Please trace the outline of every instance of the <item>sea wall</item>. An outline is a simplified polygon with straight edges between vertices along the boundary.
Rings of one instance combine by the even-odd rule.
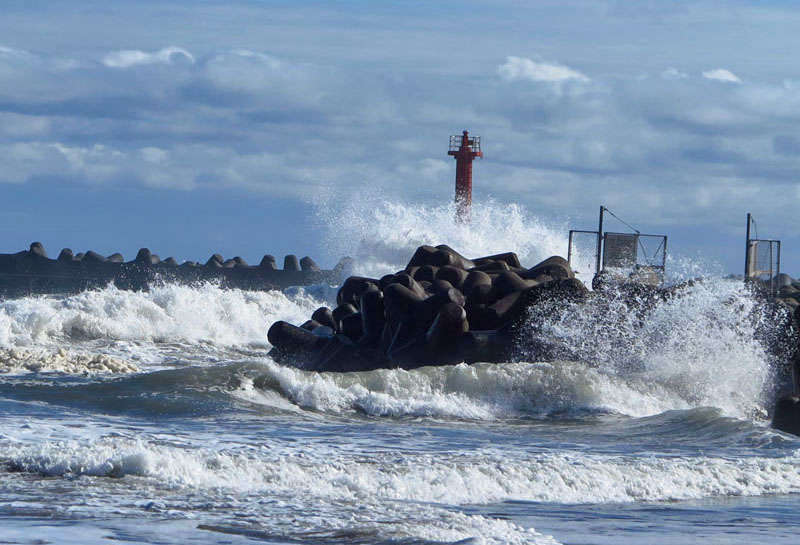
[[[72,293],[113,284],[122,290],[145,290],[155,282],[175,282],[188,283],[209,281],[219,283],[221,287],[254,290],[282,289],[291,286],[321,283],[337,284],[347,263],[346,257],[332,270],[321,270],[310,257],[298,258],[292,254],[284,258],[283,267],[279,268],[273,256],[266,254],[257,266],[250,266],[241,258],[226,259],[215,253],[204,263],[188,261],[180,264],[173,258],[161,259],[146,248],[140,249],[135,259],[126,262],[119,252],[106,257],[93,251],[75,254],[68,248],[62,250],[56,259],[50,259],[41,243],[31,243],[29,250],[11,254],[0,254],[0,296],[13,297],[31,294]]]
[[[268,334],[275,359],[313,370],[342,372],[384,368],[412,368],[421,366],[483,361],[509,361],[514,358],[520,328],[532,328],[530,309],[581,301],[588,296],[588,290],[574,275],[565,259],[555,256],[529,268],[523,267],[514,252],[468,259],[446,245],[419,247],[404,270],[379,278],[349,277],[338,291],[336,309],[321,307],[314,312],[309,321],[299,326],[280,321],[273,324]],[[538,356],[553,352],[544,342],[525,350],[535,350]]]

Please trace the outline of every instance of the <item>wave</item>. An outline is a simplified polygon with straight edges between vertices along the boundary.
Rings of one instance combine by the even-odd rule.
[[[150,291],[140,292],[120,290],[112,286],[68,296],[32,296],[0,302],[0,348],[43,348],[52,350],[64,347],[77,347],[145,363],[157,363],[199,352],[207,359],[214,360],[217,352],[226,349],[269,349],[266,334],[271,324],[278,319],[301,323],[322,303],[318,298],[331,296],[331,288],[323,286],[264,292],[220,289],[217,285],[206,283],[195,285],[166,284],[153,287]]]
[[[610,413],[636,417],[654,415],[670,410],[683,410],[710,405],[702,402],[713,398],[728,416],[761,420],[767,415],[762,406],[753,404],[740,393],[727,391],[728,384],[707,384],[708,391],[700,401],[696,398],[698,387],[687,374],[685,383],[677,379],[658,383],[648,374],[609,375],[582,362],[558,361],[554,362],[458,365],[420,368],[412,371],[387,370],[342,374],[319,374],[267,363],[264,374],[253,381],[255,388],[277,392],[302,408],[333,413],[352,411],[375,416],[418,416],[484,420],[560,416],[578,416],[584,413]]]
[[[323,237],[322,250],[331,261],[345,254],[355,259],[355,274],[377,277],[403,269],[419,245],[447,244],[469,258],[511,251],[516,252],[522,263],[530,267],[553,255],[567,256],[567,226],[550,224],[532,216],[523,206],[516,204],[505,205],[492,201],[474,204],[470,223],[454,222],[455,204],[428,206],[374,198],[364,198],[361,191],[358,198],[339,198],[326,200],[318,208],[317,218]]]
[[[0,458],[7,469],[51,476],[147,477],[164,487],[211,489],[281,498],[300,497],[334,502],[358,502],[371,505],[387,501],[414,502],[453,505],[489,504],[504,501],[524,501],[571,504],[666,501],[800,492],[800,455],[737,457],[647,455],[610,455],[569,452],[530,453],[490,447],[466,451],[423,453],[371,448],[368,455],[315,444],[311,449],[299,446],[276,449],[188,449],[159,442],[110,436],[92,441],[49,441],[32,445],[0,442]]]
[[[373,460],[364,458],[352,459],[310,451],[275,454],[268,448],[251,448],[227,450],[191,449],[159,442],[117,437],[108,437],[90,441],[51,441],[34,445],[24,445],[0,441],[0,461],[9,471],[32,473],[53,477],[92,477],[122,479],[139,489],[137,496],[153,497],[147,510],[190,514],[194,508],[193,502],[203,502],[196,508],[207,513],[211,507],[222,512],[229,507],[231,494],[236,494],[236,518],[256,525],[267,535],[296,538],[311,529],[312,542],[326,541],[325,536],[354,530],[371,542],[444,542],[477,539],[484,543],[555,544],[554,539],[506,521],[465,514],[445,508],[453,503],[444,500],[445,507],[429,503],[446,491],[442,483],[425,483],[425,475],[408,473],[409,465],[384,454]],[[298,512],[304,513],[301,529],[296,527]],[[215,526],[211,529],[236,532],[237,528]],[[407,460],[412,465],[423,460]]]

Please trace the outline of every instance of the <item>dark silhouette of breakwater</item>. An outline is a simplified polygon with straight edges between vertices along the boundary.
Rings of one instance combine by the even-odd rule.
[[[203,264],[189,261],[180,264],[173,258],[161,259],[146,248],[141,248],[133,261],[125,261],[120,253],[104,256],[92,251],[75,254],[68,248],[63,249],[56,259],[50,259],[41,243],[33,242],[29,250],[11,254],[0,254],[0,297],[15,297],[33,294],[51,294],[74,293],[111,285],[127,290],[145,290],[156,283],[183,283],[214,282],[225,288],[236,288],[250,290],[266,290],[321,283],[337,284],[349,260],[344,257],[333,270],[323,270],[308,256],[299,259],[293,255],[286,255],[282,268],[278,268],[274,256],[266,255],[257,266],[250,266],[240,257],[226,260],[216,253]]]
[[[522,329],[536,327],[530,311],[554,303],[561,305],[586,299],[590,293],[562,257],[554,256],[530,268],[522,267],[517,255],[511,252],[472,259],[468,259],[446,245],[419,247],[404,270],[379,278],[349,277],[338,291],[336,308],[321,307],[314,312],[310,320],[298,327],[280,320],[271,326],[267,336],[274,348],[271,354],[277,361],[293,364],[308,370],[344,372],[389,368],[410,369],[426,365],[442,365],[480,361],[501,362],[515,360]],[[557,353],[545,341],[524,348],[543,360]]]

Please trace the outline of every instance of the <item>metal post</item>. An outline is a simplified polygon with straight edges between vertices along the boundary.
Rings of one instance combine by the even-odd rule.
[[[780,274],[781,247],[781,242],[777,240],[777,251],[776,268],[777,270],[774,279],[776,291],[777,292],[773,295],[777,297],[778,285],[778,277]]]
[[[748,212],[747,215],[746,239],[745,256],[745,266],[744,279],[746,283],[749,280],[750,262],[750,245],[751,223],[751,213]]]
[[[600,272],[601,268],[602,245],[603,231],[603,219],[605,207],[601,205],[600,207],[599,222],[597,243],[596,256],[596,274]]]

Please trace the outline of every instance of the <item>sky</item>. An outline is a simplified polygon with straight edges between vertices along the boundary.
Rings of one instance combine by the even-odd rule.
[[[132,256],[143,245],[164,256],[204,261],[214,252],[258,262],[264,253],[322,254],[319,230],[320,199],[391,198],[413,205],[449,202],[453,195],[455,163],[446,154],[449,135],[466,129],[482,138],[484,158],[475,165],[474,198],[502,206],[516,203],[541,221],[579,229],[594,228],[602,204],[642,231],[668,235],[671,253],[714,260],[726,272],[742,272],[746,212],[753,212],[761,237],[783,240],[782,270],[800,276],[800,130],[800,65],[797,60],[800,3],[784,1],[619,0],[337,2],[217,1],[2,0],[0,16],[0,252],[15,252],[40,239],[53,256],[62,247]]]

